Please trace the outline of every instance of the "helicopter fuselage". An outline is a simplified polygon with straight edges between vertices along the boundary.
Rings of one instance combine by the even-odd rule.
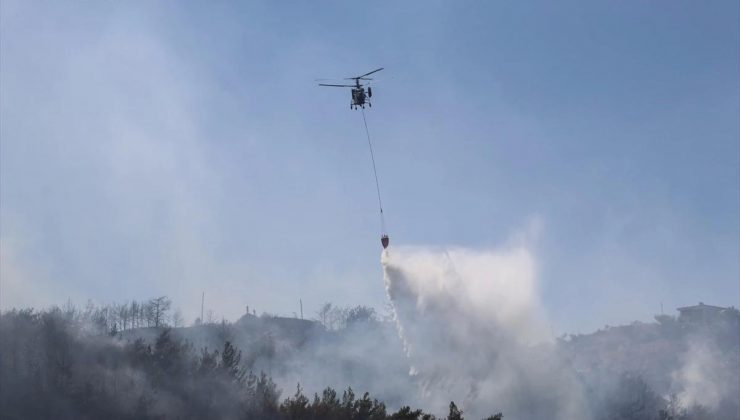
[[[366,96],[365,89],[361,87],[357,88],[353,88],[351,93],[352,95],[352,101],[351,105],[357,107],[355,106],[359,106],[363,107],[366,102]]]

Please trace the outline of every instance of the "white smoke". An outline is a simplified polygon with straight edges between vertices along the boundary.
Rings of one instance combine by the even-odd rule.
[[[724,400],[736,397],[740,391],[740,383],[738,379],[738,360],[734,354],[725,353],[718,347],[717,343],[706,337],[696,336],[688,340],[688,349],[681,355],[682,367],[672,374],[673,386],[678,392],[679,401],[686,409],[695,405],[701,405],[715,411]]]
[[[395,320],[412,367],[410,373],[416,376],[428,407],[439,412],[453,399],[471,416],[481,416],[502,410],[508,418],[547,419],[586,418],[581,390],[575,378],[559,359],[541,314],[536,277],[536,263],[527,245],[516,245],[497,250],[476,251],[459,248],[446,250],[415,247],[391,248],[382,255],[387,292],[393,307]]]

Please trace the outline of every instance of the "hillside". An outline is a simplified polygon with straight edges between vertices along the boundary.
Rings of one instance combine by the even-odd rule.
[[[188,417],[195,414],[221,413],[227,418],[239,417],[247,409],[260,411],[248,395],[262,395],[269,400],[270,417],[264,412],[253,418],[279,418],[281,400],[299,386],[297,397],[317,395],[316,405],[327,399],[326,388],[355,390],[358,396],[368,392],[393,411],[408,405],[426,407],[431,401],[412,372],[393,323],[379,318],[368,308],[344,308],[336,323],[270,316],[246,315],[234,323],[223,322],[181,327],[135,327],[121,331],[100,329],[105,323],[92,315],[58,308],[38,313],[30,310],[4,312],[0,317],[0,358],[2,397],[0,405],[5,418],[44,417],[45,410],[55,410],[58,418],[100,417],[125,418],[138,414]],[[581,380],[593,419],[654,419],[662,409],[665,419],[736,418],[740,352],[740,318],[734,309],[710,323],[688,323],[672,317],[658,317],[658,322],[611,327],[589,334],[564,337],[555,343],[558,352]],[[490,402],[490,412],[495,412],[495,402]]]

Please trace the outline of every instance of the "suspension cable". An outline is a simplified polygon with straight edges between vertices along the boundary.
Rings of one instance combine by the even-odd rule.
[[[361,108],[362,115],[370,152],[375,180],[380,213],[381,228],[382,234],[385,234],[385,224],[380,189],[373,149],[366,119],[364,111],[364,108]]]

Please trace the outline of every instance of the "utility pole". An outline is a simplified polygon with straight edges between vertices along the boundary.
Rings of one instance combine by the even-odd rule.
[[[300,307],[300,312],[301,320],[305,319],[303,318],[303,314],[302,299],[299,299]]]
[[[201,324],[205,323],[204,322],[204,317],[203,319],[204,313],[204,290],[202,293],[201,316],[200,319],[201,320]]]

